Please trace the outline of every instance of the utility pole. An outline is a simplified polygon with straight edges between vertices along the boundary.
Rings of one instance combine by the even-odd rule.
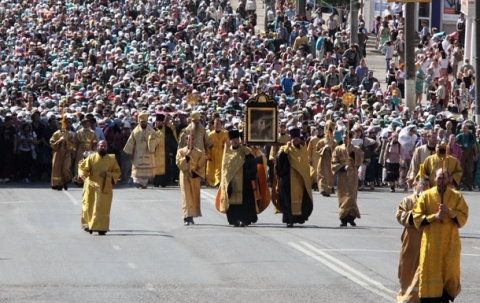
[[[475,43],[475,72],[476,70],[475,79],[475,122],[480,125],[480,76],[479,78],[480,70],[480,47],[479,43],[480,39],[480,1],[478,0],[475,3],[475,31],[474,35]],[[469,36],[464,38],[469,39]]]
[[[415,3],[411,2],[405,3],[405,30],[404,34],[405,48],[405,66],[406,70],[405,81],[405,97],[406,105],[412,114],[416,104],[415,97],[415,84],[416,80],[415,59]]]
[[[358,13],[359,5],[358,0],[350,0],[350,44],[358,44]]]
[[[295,9],[296,15],[302,16],[306,16],[306,0],[296,0],[295,3],[296,4]]]

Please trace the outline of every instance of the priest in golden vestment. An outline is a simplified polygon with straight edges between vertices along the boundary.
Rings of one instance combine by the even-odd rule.
[[[278,179],[279,203],[283,216],[282,222],[287,224],[287,227],[292,227],[296,223],[302,224],[307,221],[313,210],[313,200],[311,179],[307,148],[301,144],[300,136],[301,132],[299,128],[294,128],[289,131],[291,139],[287,144],[281,147],[278,153],[276,163],[276,171]]]
[[[429,176],[430,180],[430,187],[436,186],[435,173],[437,169],[442,168],[445,164],[445,168],[449,175],[453,179],[452,182],[454,186],[459,186],[462,178],[463,171],[460,164],[458,162],[457,158],[454,157],[447,154],[447,145],[446,141],[442,141],[437,143],[436,150],[436,154],[427,157],[423,163],[424,171],[425,175]]]
[[[132,158],[132,176],[135,186],[138,188],[146,189],[148,179],[154,177],[155,161],[155,151],[160,140],[157,133],[155,131],[148,123],[148,115],[144,112],[138,115],[139,123],[132,132],[124,148],[124,152]]]
[[[281,146],[287,143],[291,140],[290,135],[287,133],[286,128],[286,123],[285,121],[281,121],[280,126],[280,132],[277,137],[277,141],[279,145],[271,147],[269,156],[269,160],[276,161],[276,157],[279,150]]]
[[[182,197],[182,208],[184,223],[186,225],[194,224],[193,217],[201,217],[200,198],[200,181],[205,178],[205,166],[206,156],[204,152],[194,146],[194,142],[195,140],[193,135],[187,135],[187,146],[177,150],[176,163],[180,171],[180,176],[179,180]]]
[[[206,182],[208,186],[212,187],[216,187],[220,185],[221,175],[222,161],[225,144],[228,140],[228,133],[224,130],[222,130],[222,124],[220,119],[216,118],[214,121],[214,125],[215,129],[208,134],[209,139],[212,143],[212,145],[207,151],[207,173]]]
[[[414,180],[414,193],[404,198],[398,206],[396,214],[396,218],[400,225],[405,226],[401,238],[401,245],[399,259],[398,275],[400,286],[400,290],[397,295],[397,303],[419,303],[418,288],[418,275],[417,271],[419,262],[422,233],[415,227],[412,212],[420,194],[425,190],[430,189],[428,176],[424,178],[420,176]]]
[[[75,151],[75,160],[74,164],[75,176],[74,180],[77,180],[78,172],[78,163],[84,159],[84,152],[94,150],[96,143],[96,134],[91,130],[90,125],[90,121],[87,119],[83,119],[81,123],[82,127],[81,129],[77,131],[73,139],[73,143]]]
[[[415,226],[423,232],[421,241],[419,265],[418,269],[420,302],[446,302],[453,301],[460,292],[460,266],[461,244],[459,233],[459,229],[467,223],[469,209],[461,193],[450,186],[451,179],[447,172],[441,168],[435,171],[436,186],[422,193],[418,199],[412,213]]]
[[[351,144],[351,140],[353,136],[353,135],[350,131],[343,135],[343,144],[335,148],[332,155],[332,174],[338,173],[338,183],[339,185],[337,191],[339,202],[339,218],[341,222],[340,226],[347,226],[347,222],[352,226],[356,226],[355,219],[357,218],[361,218],[357,205],[358,183],[358,168],[363,162],[363,153],[361,149]]]
[[[316,131],[317,129],[317,133],[314,137],[313,135],[308,142],[308,146],[307,149],[309,164],[312,168],[313,170],[312,179],[312,183],[314,187],[318,189],[318,185],[317,183],[318,179],[318,175],[317,168],[319,160],[319,156],[316,149],[317,145],[320,140],[324,138],[324,130],[325,122],[320,122],[322,123],[317,124]]]
[[[240,144],[240,133],[237,129],[233,129],[228,134],[230,140],[226,142],[222,163],[222,179],[217,193],[216,202],[216,207],[219,212],[226,213],[229,224],[238,227],[242,227],[247,226],[257,221],[257,201],[261,199],[258,197],[257,168],[254,156],[252,154],[250,149]]]
[[[317,183],[321,194],[326,197],[330,197],[330,194],[334,193],[333,189],[334,183],[334,175],[332,172],[331,161],[332,163],[332,155],[333,151],[337,145],[337,143],[334,138],[335,125],[330,119],[325,126],[325,136],[320,140],[318,142],[316,146],[316,151],[319,157],[318,164],[315,168],[316,168],[318,179]]]
[[[72,163],[72,151],[74,148],[73,141],[73,137],[69,130],[71,129],[71,120],[64,115],[62,121],[61,128],[54,133],[50,139],[50,145],[54,152],[52,163],[51,185],[52,189],[61,191],[63,189],[68,190],[68,184],[72,179],[71,165]]]
[[[97,152],[90,155],[79,164],[78,168],[80,177],[85,183],[83,188],[82,203],[82,213],[81,220],[82,228],[91,233],[96,232],[100,235],[104,235],[109,231],[110,213],[113,196],[113,186],[118,180],[121,174],[121,171],[114,154],[107,154],[108,147],[107,142],[102,140],[98,143]]]
[[[211,141],[205,128],[201,123],[201,114],[194,110],[191,114],[191,124],[184,128],[181,133],[179,139],[179,148],[186,146],[186,136],[190,134],[194,135],[195,141],[194,143],[196,148],[198,148],[204,152],[210,148],[213,144]]]
[[[171,156],[172,154],[176,155],[177,151],[177,142],[174,135],[172,129],[164,124],[166,117],[164,113],[159,112],[156,114],[155,129],[158,136],[158,140],[159,142],[155,150],[155,162],[154,177],[153,182],[154,187],[165,187],[169,184],[171,175],[171,166],[175,164],[171,162]]]

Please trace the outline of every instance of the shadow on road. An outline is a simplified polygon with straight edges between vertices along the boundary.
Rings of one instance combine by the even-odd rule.
[[[152,236],[163,237],[174,238],[174,236],[160,232],[161,231],[141,230],[110,230],[107,234],[107,236]]]

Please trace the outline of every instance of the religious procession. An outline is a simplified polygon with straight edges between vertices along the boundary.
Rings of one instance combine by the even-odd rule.
[[[72,186],[83,187],[81,226],[86,232],[104,235],[108,232],[114,189],[135,186],[140,192],[152,186],[160,192],[167,187],[180,187],[182,198],[183,225],[190,226],[201,214],[201,187],[217,188],[215,208],[224,214],[229,225],[243,227],[255,224],[271,202],[287,228],[306,223],[313,211],[314,198],[338,199],[338,218],[341,227],[356,226],[362,214],[356,202],[359,192],[387,188],[391,192],[415,192],[402,201],[397,212],[398,222],[405,226],[399,272],[401,287],[399,302],[419,302],[417,298],[434,298],[432,302],[447,302],[459,293],[459,247],[458,228],[466,223],[469,212],[460,192],[480,189],[479,149],[480,128],[473,118],[475,99],[475,69],[464,56],[464,15],[460,15],[455,33],[446,34],[422,24],[416,56],[416,106],[410,110],[404,103],[405,87],[404,17],[402,4],[392,4],[370,25],[358,14],[358,44],[348,42],[351,29],[347,25],[348,8],[334,8],[324,17],[322,7],[307,2],[307,16],[298,16],[293,1],[266,1],[267,31],[255,31],[258,24],[255,0],[239,1],[234,10],[230,1],[155,1],[147,3],[128,0],[124,3],[96,1],[92,4],[72,3],[65,7],[49,2],[20,3],[0,9],[0,14],[7,22],[0,34],[1,57],[0,80],[0,183],[49,182],[53,191],[66,191]],[[437,265],[424,258],[429,250],[442,252],[442,266],[449,269],[438,274]],[[436,287],[421,284],[434,273]]]

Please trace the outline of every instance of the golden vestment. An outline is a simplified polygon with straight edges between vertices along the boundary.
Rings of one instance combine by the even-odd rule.
[[[251,149],[240,145],[236,150],[231,147],[225,147],[222,162],[222,172],[221,181],[219,189],[220,197],[219,204],[217,208],[220,212],[225,213],[231,204],[242,204],[243,198],[242,191],[243,193],[243,166],[246,156],[251,154]],[[228,189],[231,182],[231,192],[229,196]]]
[[[58,186],[62,186],[72,180],[71,164],[72,158],[73,142],[73,138],[72,134],[68,131],[64,129],[60,129],[55,132],[50,139],[50,144],[54,152],[52,163],[52,167],[51,184],[52,187]],[[60,141],[63,136],[64,140]]]
[[[113,186],[118,180],[121,174],[120,168],[114,154],[108,154],[102,157],[99,153],[95,153],[90,155],[85,159],[80,162],[78,166],[79,174],[83,174],[86,178],[84,182],[82,201],[82,210],[81,223],[82,227],[87,227],[91,231],[109,231],[110,213],[113,195]],[[104,178],[99,175],[104,172],[108,173]]]
[[[166,165],[165,160],[166,159],[165,154],[166,150],[165,145],[166,142],[165,137],[165,129],[163,128],[161,129],[157,129],[156,132],[158,140],[158,143],[155,149],[155,155],[154,153],[155,162],[154,175],[164,175],[165,173],[165,169]]]
[[[317,153],[319,158],[317,167],[315,166],[317,173],[318,178],[317,182],[318,186],[320,192],[324,191],[328,194],[330,194],[332,190],[334,183],[334,175],[332,172],[332,155],[333,151],[337,145],[337,142],[332,138],[324,137],[317,143],[316,148]]]
[[[409,170],[407,174],[407,179],[410,180],[414,180],[414,179],[417,175],[419,171],[420,164],[423,164],[425,160],[428,156],[436,154],[435,148],[431,149],[429,149],[427,144],[426,144],[416,148],[413,154],[410,165]]]
[[[213,187],[219,185],[221,177],[222,161],[225,142],[229,140],[227,132],[221,129],[218,133],[214,130],[209,133],[208,136],[213,145],[207,150],[207,156],[208,158],[206,172],[207,170],[207,178],[206,176],[207,185]]]
[[[77,175],[78,165],[80,161],[84,159],[83,156],[84,152],[91,151],[94,146],[96,142],[96,134],[89,128],[87,129],[83,128],[78,130],[73,139],[73,144],[76,151],[74,167],[76,177]]]
[[[193,149],[188,159],[187,159],[186,154],[188,150],[187,146],[177,150],[176,163],[180,171],[179,183],[180,185],[182,197],[182,208],[183,218],[192,217],[201,217],[200,198],[200,181],[205,178],[205,166],[206,156],[203,151],[197,148]]]
[[[148,179],[154,176],[155,162],[155,151],[160,139],[154,129],[148,125],[145,129],[141,129],[141,125],[137,125],[131,134],[124,148],[125,153],[133,157],[132,164],[132,178],[143,185],[147,185]]]
[[[445,215],[442,221],[434,220],[434,215],[438,210],[438,205],[442,199],[437,187],[433,187],[420,195],[412,212],[416,228],[424,227],[421,241],[419,265],[418,269],[419,279],[419,294],[420,298],[435,298],[442,297],[444,290],[453,298],[458,295],[460,283],[460,262],[461,244],[459,234],[459,229],[465,225],[468,218],[468,207],[461,193],[449,187],[446,188],[444,193],[443,202],[450,210],[449,214]],[[424,220],[431,222],[427,225],[421,225]]]
[[[280,143],[278,146],[272,146],[270,150],[269,159],[270,160],[275,160],[280,147],[281,146],[285,144],[291,140],[290,135],[285,133],[285,134],[278,133],[277,142]]]
[[[283,223],[304,223],[309,217],[313,209],[312,178],[310,168],[308,161],[308,155],[307,148],[300,144],[298,148],[292,144],[288,144],[281,147],[277,157],[276,170],[278,181],[278,193],[280,210],[283,212]]]
[[[317,136],[313,136],[310,140],[307,147],[308,159],[310,165],[313,169],[312,179],[312,183],[317,183],[318,177],[317,167],[318,165],[319,160],[319,156],[316,149],[318,142],[322,139]]]
[[[429,176],[430,188],[436,186],[436,179],[435,181],[436,170],[443,167],[443,158],[435,154],[434,155],[428,156],[423,163],[424,167],[425,176]],[[457,187],[459,185],[462,177],[463,171],[458,161],[455,157],[448,155],[445,162],[445,168]]]
[[[418,288],[418,276],[417,271],[419,262],[422,233],[415,227],[413,219],[412,211],[418,198],[417,193],[404,198],[399,205],[397,209],[396,216],[398,222],[405,227],[401,236],[401,245],[399,259],[398,276],[400,284],[400,290],[397,296],[397,303],[419,303]]]
[[[186,146],[186,138],[188,134],[193,134],[194,136],[194,147],[195,147],[203,151],[205,151],[212,146],[212,143],[204,126],[200,125],[197,126],[199,127],[195,130],[193,126],[193,123],[192,123],[183,129],[180,135],[179,142],[179,148]]]
[[[361,218],[357,205],[358,183],[358,168],[363,162],[363,153],[361,149],[355,146],[353,146],[354,159],[351,158],[344,144],[342,144],[334,149],[332,157],[332,174],[338,173],[338,186],[337,191],[339,202],[339,218],[344,219],[349,216],[353,216],[357,218]],[[350,168],[346,171],[343,170],[347,164]]]

